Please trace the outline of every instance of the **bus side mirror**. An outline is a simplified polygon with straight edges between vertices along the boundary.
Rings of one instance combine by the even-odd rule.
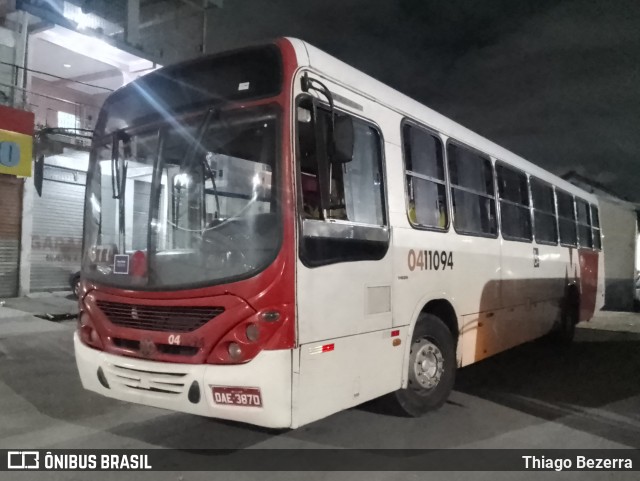
[[[353,121],[351,117],[347,115],[341,115],[337,114],[334,118],[333,147],[333,154],[331,160],[334,163],[346,163],[351,162],[353,158],[354,142],[354,130]]]
[[[39,197],[43,196],[42,195],[42,191],[44,171],[44,155],[39,155],[34,162],[34,173],[33,171],[35,189]]]

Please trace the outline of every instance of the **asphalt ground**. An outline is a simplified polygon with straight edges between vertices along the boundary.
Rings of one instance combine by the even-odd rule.
[[[444,408],[417,419],[392,416],[382,411],[375,401],[336,414],[296,430],[271,431],[252,426],[167,411],[113,400],[83,390],[77,375],[72,345],[73,321],[53,322],[30,316],[12,317],[7,309],[0,319],[0,449],[124,448],[225,449],[274,448],[306,449],[313,448],[395,449],[476,448],[534,449],[563,448],[586,449],[640,448],[640,315],[628,313],[601,313],[591,324],[579,326],[574,344],[563,350],[544,340],[526,344],[459,371],[455,389]],[[505,472],[501,473],[427,472],[315,472],[299,473],[277,472],[186,472],[121,473],[117,472],[1,473],[0,479],[118,480],[139,479],[167,480],[260,479],[266,481],[296,479],[465,479],[581,479],[640,479],[637,473],[607,472]]]

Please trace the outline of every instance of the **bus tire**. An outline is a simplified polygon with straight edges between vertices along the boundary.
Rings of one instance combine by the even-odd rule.
[[[440,318],[434,315],[425,313],[420,315],[413,333],[409,358],[408,377],[407,389],[401,389],[389,395],[389,403],[392,410],[411,417],[417,417],[443,406],[454,386],[457,365],[456,360],[456,347],[452,333]]]

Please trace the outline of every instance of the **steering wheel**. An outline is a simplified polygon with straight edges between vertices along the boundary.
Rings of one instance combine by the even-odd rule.
[[[223,259],[223,263],[242,262],[246,268],[253,268],[247,261],[247,257],[242,246],[247,244],[248,237],[240,232],[231,232],[223,233],[217,229],[223,225],[229,226],[229,220],[218,221],[221,223],[209,227],[204,230],[202,236],[203,252],[207,254],[208,260],[212,257],[217,258],[216,260]],[[221,258],[221,248],[226,251]]]

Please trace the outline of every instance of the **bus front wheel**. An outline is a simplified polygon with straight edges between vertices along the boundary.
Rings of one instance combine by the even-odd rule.
[[[408,383],[407,388],[398,390],[390,395],[391,407],[403,414],[414,417],[420,416],[443,405],[452,390],[455,381],[456,361],[455,343],[451,332],[440,318],[431,314],[421,314],[416,326],[412,337],[408,370]]]

